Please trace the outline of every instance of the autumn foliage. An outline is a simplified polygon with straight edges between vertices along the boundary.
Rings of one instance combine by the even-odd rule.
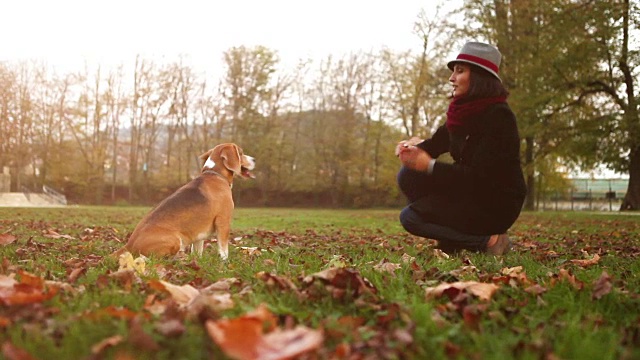
[[[354,228],[325,232],[313,227],[290,232],[261,229],[236,230],[231,259],[225,263],[216,258],[215,243],[208,240],[204,258],[184,254],[171,259],[137,257],[127,253],[116,259],[108,255],[123,242],[134,221],[118,228],[119,218],[115,212],[100,225],[74,220],[68,213],[48,220],[20,219],[0,222],[0,331],[4,359],[37,359],[71,354],[69,358],[174,358],[179,354],[192,358],[269,359],[321,359],[469,358],[483,355],[483,346],[491,346],[508,357],[568,358],[581,353],[579,338],[558,343],[567,334],[615,334],[614,346],[598,350],[604,358],[635,358],[640,344],[640,282],[637,278],[640,230],[636,218],[557,218],[524,214],[511,233],[515,243],[514,253],[502,258],[473,253],[447,254],[434,248],[433,242],[398,232]],[[382,228],[390,223],[386,215],[378,220]]]

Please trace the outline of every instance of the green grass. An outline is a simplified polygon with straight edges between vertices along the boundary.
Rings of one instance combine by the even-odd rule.
[[[206,334],[204,321],[238,317],[265,303],[278,318],[280,327],[299,325],[324,331],[324,342],[314,355],[320,358],[340,358],[341,353],[364,358],[467,359],[536,359],[552,357],[567,359],[640,359],[640,216],[567,212],[524,213],[510,232],[516,245],[513,252],[502,258],[467,252],[443,260],[435,255],[432,241],[408,235],[399,225],[397,210],[236,209],[232,229],[232,244],[228,262],[219,260],[215,243],[207,242],[203,258],[189,256],[183,259],[150,258],[147,263],[148,274],[129,278],[114,278],[119,262],[107,255],[120,247],[148,208],[124,207],[72,207],[61,209],[0,208],[0,233],[16,236],[16,242],[0,246],[0,275],[30,273],[41,279],[68,284],[48,300],[0,307],[0,342],[18,347],[38,359],[82,359],[91,357],[94,345],[120,334],[121,340],[96,352],[96,357],[113,358],[124,355],[153,359],[188,359],[225,358],[225,352]],[[229,291],[235,306],[225,310],[207,307],[196,312],[173,304],[169,295],[152,287],[151,280],[160,278],[175,285],[189,284],[200,290],[222,279],[235,279]],[[498,290],[487,302],[464,292],[455,297],[425,298],[425,288],[458,281],[474,281],[497,284]],[[304,278],[337,265],[351,270],[352,279],[368,281],[374,292],[357,292],[355,281],[344,287],[305,282]],[[611,290],[598,299],[593,298],[595,283],[605,271],[611,278]],[[159,329],[173,318],[185,327],[181,334],[168,335]],[[289,281],[295,288],[274,285],[259,277],[259,273]],[[152,348],[135,337],[140,331],[136,321],[157,346]],[[387,262],[400,265],[393,273],[375,270],[378,264]],[[506,276],[502,270],[522,266],[520,278]],[[585,267],[571,261],[589,259],[597,254],[601,260]],[[260,255],[246,253],[241,247],[260,248]],[[82,272],[75,280],[68,277],[74,270]],[[151,304],[167,306],[156,312]],[[545,289],[537,295],[532,289],[537,286]],[[575,277],[574,284],[562,276]],[[52,238],[55,233],[66,237]]]

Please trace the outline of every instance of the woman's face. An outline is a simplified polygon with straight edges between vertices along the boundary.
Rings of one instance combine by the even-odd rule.
[[[470,76],[471,70],[469,65],[462,63],[455,63],[454,66],[453,71],[449,79],[453,87],[452,93],[453,97],[458,97],[462,96],[468,92],[470,81]]]

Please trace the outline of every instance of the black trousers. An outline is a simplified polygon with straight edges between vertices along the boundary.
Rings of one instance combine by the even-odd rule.
[[[402,167],[397,177],[397,181],[401,190],[408,199],[409,205],[400,212],[400,221],[405,230],[414,235],[436,240],[444,251],[453,251],[463,249],[474,251],[484,251],[492,232],[476,218],[479,214],[479,210],[471,197],[458,189],[436,189],[430,185],[429,175]]]

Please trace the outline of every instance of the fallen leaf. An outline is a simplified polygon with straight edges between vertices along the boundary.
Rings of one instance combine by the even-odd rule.
[[[547,291],[548,290],[544,287],[538,284],[535,284],[524,289],[525,292],[535,295],[539,295]]]
[[[166,291],[171,294],[172,298],[179,304],[185,305],[189,303],[199,295],[200,291],[192,286],[187,284],[187,285],[178,286],[162,280],[153,280],[149,282],[151,287],[157,289]]]
[[[381,273],[389,273],[395,275],[395,270],[400,269],[401,265],[397,263],[392,263],[381,260],[380,263],[376,264],[373,268],[377,271]]]
[[[15,279],[15,274],[10,274],[9,276],[5,275],[0,275],[0,288],[5,287],[12,287],[16,284],[18,283]]]
[[[434,257],[445,260],[450,258],[450,256],[446,253],[444,252],[440,249],[434,249],[433,252]]]
[[[160,347],[156,341],[147,333],[144,330],[142,326],[142,316],[135,316],[131,321],[129,326],[129,330],[128,341],[137,349],[141,349],[147,351],[156,351],[160,349]]]
[[[317,279],[331,287],[338,290],[343,293],[347,290],[352,291],[354,296],[358,296],[366,293],[373,294],[377,294],[377,289],[373,286],[369,280],[361,276],[357,270],[350,268],[331,268],[305,277],[302,282],[309,286]]]
[[[572,263],[579,266],[585,267],[597,264],[600,259],[600,255],[596,254],[590,259],[578,260],[574,259],[569,261]]]
[[[456,269],[449,271],[449,274],[455,276],[456,278],[460,278],[466,276],[470,276],[475,274],[478,273],[478,269],[474,266],[470,265],[466,266],[464,266],[458,269]]]
[[[499,288],[497,285],[490,283],[484,283],[473,281],[467,281],[465,282],[443,283],[435,287],[430,287],[425,289],[426,298],[429,299],[436,297],[440,297],[444,293],[451,289],[454,289],[460,291],[464,291],[483,300],[490,300],[493,295]]]
[[[480,305],[476,304],[471,304],[463,307],[462,312],[464,324],[469,328],[475,330],[480,330],[480,322],[482,315],[487,309],[487,304]]]
[[[186,330],[186,328],[182,321],[175,319],[168,319],[168,320],[160,322],[156,324],[155,329],[161,334],[166,337],[178,337],[182,335]]]
[[[8,306],[17,305],[22,305],[42,302],[50,299],[57,294],[59,288],[55,287],[47,288],[45,292],[44,279],[24,271],[18,271],[21,280],[17,281],[11,276],[0,278],[0,303]]]
[[[249,255],[250,256],[259,256],[262,254],[262,250],[260,248],[256,247],[240,247],[241,251],[244,253]]]
[[[58,239],[62,238],[71,240],[75,239],[75,238],[69,235],[66,235],[60,234],[53,230],[51,229],[49,229],[43,232],[43,236],[47,238]]]
[[[290,330],[282,330],[274,327],[271,332],[263,334],[264,322],[275,324],[275,317],[267,310],[266,306],[262,305],[255,311],[233,319],[224,319],[216,321],[208,320],[205,325],[207,332],[214,342],[230,357],[242,360],[247,359],[263,359],[267,360],[290,359],[319,348],[323,341],[323,335],[321,331],[310,329],[300,325]]]
[[[67,279],[69,283],[74,283],[79,277],[85,273],[86,273],[87,268],[85,267],[80,267],[72,270],[69,274]]]
[[[142,255],[134,259],[132,254],[129,252],[125,252],[119,256],[119,267],[118,271],[124,271],[128,270],[135,271],[136,273],[144,275],[146,272],[146,262],[147,258]]]
[[[272,287],[275,286],[282,290],[291,290],[297,293],[298,290],[295,284],[289,279],[285,277],[276,275],[268,272],[261,271],[256,274],[256,278],[257,278],[265,282],[267,285]]]
[[[123,341],[123,337],[120,335],[116,335],[111,337],[107,338],[92,346],[91,351],[93,355],[100,355],[106,348],[117,345]]]
[[[575,289],[580,290],[584,287],[584,283],[576,278],[571,272],[565,269],[560,269],[558,275],[552,275],[552,284],[554,284],[558,281],[566,281],[574,287]]]
[[[405,264],[409,264],[414,262],[415,261],[415,257],[411,256],[404,252],[401,258],[403,263]]]
[[[599,299],[611,292],[612,288],[611,278],[606,271],[603,271],[600,277],[594,283],[592,294],[592,299],[598,300]]]
[[[14,236],[10,234],[0,234],[0,245],[7,245],[13,243],[17,238]]]
[[[2,344],[2,354],[4,359],[11,360],[35,360],[35,357],[33,357],[25,350],[14,345],[11,342],[7,341]]]
[[[229,293],[215,294],[207,294],[199,293],[193,300],[188,303],[188,310],[190,314],[196,315],[200,313],[205,309],[211,309],[217,312],[227,310],[233,308],[235,304]]]

